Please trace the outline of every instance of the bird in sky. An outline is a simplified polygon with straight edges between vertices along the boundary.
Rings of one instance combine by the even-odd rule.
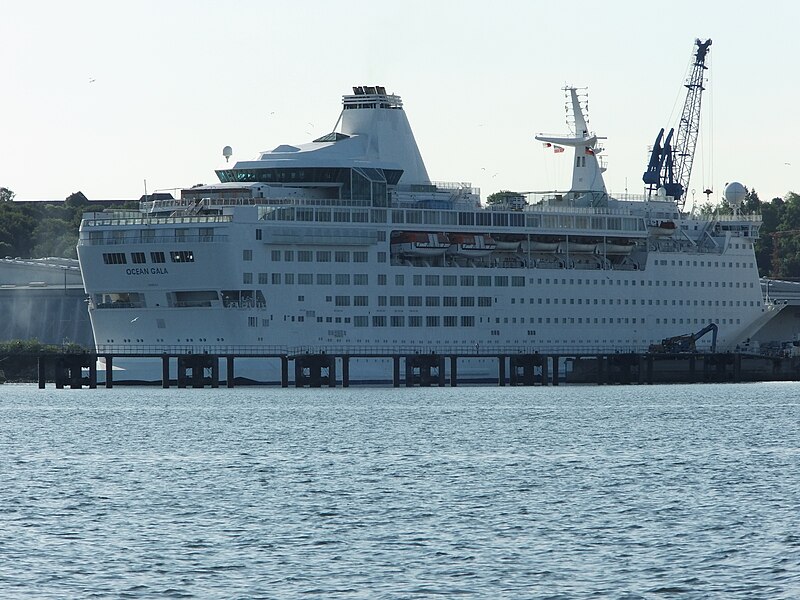
[[[93,83],[97,80],[94,78],[89,78],[89,83]]]

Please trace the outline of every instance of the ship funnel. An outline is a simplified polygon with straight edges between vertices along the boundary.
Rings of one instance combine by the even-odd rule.
[[[341,133],[354,137],[363,137],[366,157],[376,161],[396,163],[404,171],[399,183],[408,184],[430,184],[430,179],[399,96],[387,93],[383,86],[354,86],[352,95],[343,95],[343,109],[341,119]]]

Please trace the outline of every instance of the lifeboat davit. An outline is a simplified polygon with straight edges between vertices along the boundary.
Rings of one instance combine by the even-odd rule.
[[[484,257],[490,255],[497,247],[497,243],[491,236],[483,234],[470,234],[452,233],[447,235],[451,243],[448,253],[473,257]]]
[[[605,255],[629,255],[633,250],[636,244],[632,243],[626,243],[622,241],[606,241],[608,242],[600,243],[597,247],[597,253]]]
[[[391,239],[391,247],[393,252],[403,254],[415,256],[439,256],[445,253],[451,244],[446,234],[442,233],[416,232],[393,232]]]

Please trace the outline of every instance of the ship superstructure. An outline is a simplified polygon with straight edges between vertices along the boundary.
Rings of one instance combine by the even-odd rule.
[[[360,86],[344,98],[340,119],[332,132],[306,144],[283,145],[217,172],[220,183],[182,190],[180,199],[143,202],[139,213],[97,213],[84,215],[78,248],[97,350],[223,352],[254,350],[357,352],[372,348],[408,352],[488,351],[527,352],[642,351],[666,338],[718,324],[718,348],[732,348],[770,317],[761,292],[753,247],[761,217],[682,214],[674,198],[664,195],[610,197],[603,182],[598,137],[589,131],[576,89],[567,88],[574,128],[570,135],[538,135],[543,142],[573,149],[573,185],[566,192],[512,196],[490,207],[481,207],[478,190],[465,183],[431,182],[399,98],[381,87]],[[460,370],[481,373],[481,360]]]

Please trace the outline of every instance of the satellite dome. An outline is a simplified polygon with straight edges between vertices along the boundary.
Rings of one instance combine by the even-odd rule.
[[[231,146],[225,146],[222,152],[227,162],[232,155],[232,150]]]
[[[741,206],[746,196],[747,192],[745,186],[738,182],[731,182],[725,187],[724,194],[724,198],[729,205],[735,209],[739,209]]]

